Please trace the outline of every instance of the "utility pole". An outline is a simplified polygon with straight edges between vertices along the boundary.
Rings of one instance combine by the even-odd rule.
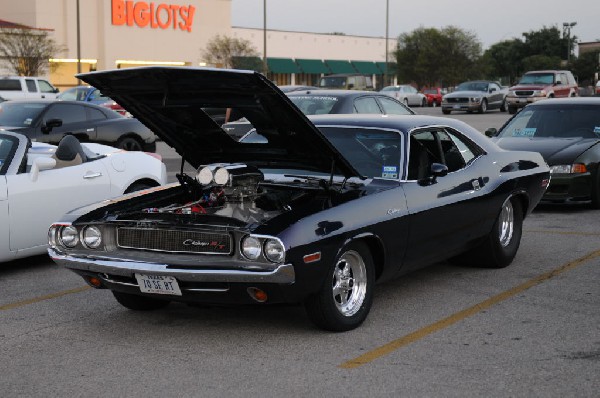
[[[578,22],[573,22],[567,23],[569,22],[564,22],[563,25],[563,37],[565,36],[565,32],[566,32],[567,40],[567,63],[570,64],[571,50],[571,30],[577,23]]]

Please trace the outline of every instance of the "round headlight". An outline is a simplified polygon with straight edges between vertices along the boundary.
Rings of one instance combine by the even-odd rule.
[[[270,261],[276,263],[283,262],[285,255],[285,250],[282,244],[279,240],[270,239],[265,242],[264,249],[265,257]]]
[[[83,232],[83,238],[82,236],[83,244],[87,247],[93,249],[98,248],[102,242],[101,233],[100,229],[94,226],[90,226],[85,228]]]
[[[256,238],[251,236],[247,236],[242,240],[241,247],[242,254],[249,260],[254,260],[258,259],[261,253],[261,244],[260,240]]]
[[[208,167],[203,167],[198,170],[196,177],[196,179],[201,185],[206,185],[210,184],[213,180],[213,174],[210,168]]]
[[[65,247],[72,248],[76,246],[78,242],[78,236],[77,229],[72,226],[67,226],[61,229],[60,236],[60,241]]]
[[[223,167],[220,167],[215,171],[214,176],[214,180],[216,184],[221,185],[226,185],[229,181],[229,173],[227,169]]]

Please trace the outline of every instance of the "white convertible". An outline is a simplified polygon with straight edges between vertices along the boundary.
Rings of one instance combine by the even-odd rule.
[[[46,252],[48,227],[68,211],[85,205],[147,188],[165,184],[167,180],[166,168],[159,155],[140,152],[129,152],[98,144],[80,144],[74,136],[67,136],[56,146],[31,142],[23,135],[0,130],[0,263]]]

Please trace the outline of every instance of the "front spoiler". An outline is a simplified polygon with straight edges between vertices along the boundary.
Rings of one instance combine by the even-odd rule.
[[[183,269],[171,268],[166,264],[113,259],[69,256],[49,247],[48,252],[51,258],[58,264],[74,271],[84,271],[102,274],[131,277],[136,273],[158,275],[173,276],[180,281],[193,282],[253,283],[291,284],[295,282],[295,272],[292,264],[280,264],[275,269],[267,271],[258,271],[211,269]]]

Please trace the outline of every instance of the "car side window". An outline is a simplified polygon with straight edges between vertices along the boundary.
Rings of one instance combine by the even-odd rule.
[[[32,79],[27,79],[25,80],[28,91],[29,92],[37,92],[37,87],[36,89],[35,81]]]
[[[377,103],[374,97],[363,97],[355,100],[354,105],[355,113],[364,114],[381,114],[382,112]]]
[[[407,108],[398,102],[390,98],[380,97],[378,99],[383,109],[385,114],[400,115],[408,115],[412,114]]]
[[[54,87],[44,80],[38,80],[38,84],[40,88],[40,91],[44,93],[53,93],[55,92]]]
[[[106,118],[105,114],[100,111],[100,110],[92,108],[88,108],[89,121],[90,120],[102,120],[106,119]]]
[[[63,104],[57,103],[52,105],[51,105],[49,109],[44,116],[44,122],[45,122],[51,119],[59,119],[63,121],[63,125],[73,123],[85,122],[87,120],[87,116],[84,107],[74,104]]]

